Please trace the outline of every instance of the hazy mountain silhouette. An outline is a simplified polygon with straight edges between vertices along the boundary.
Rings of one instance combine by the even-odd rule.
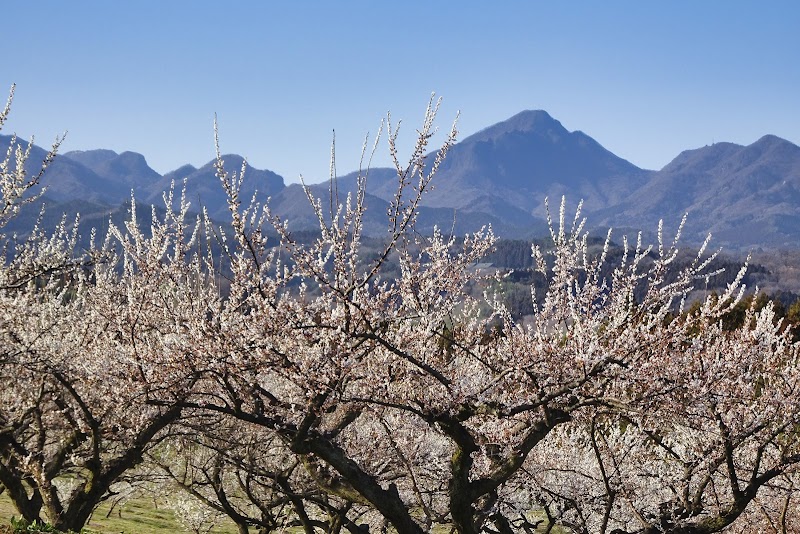
[[[46,172],[43,182],[47,187],[47,196],[54,202],[63,202],[77,199],[100,204],[115,205],[130,197],[130,187],[111,176],[102,176],[83,164],[60,154],[55,159]],[[37,174],[48,151],[34,145],[26,165],[26,171],[30,174]],[[5,155],[11,136],[0,135],[0,150]],[[27,144],[26,140],[18,140],[23,144]]]
[[[219,179],[216,175],[215,159],[197,169],[190,165],[185,165],[166,174],[149,188],[145,198],[146,202],[162,205],[162,192],[170,189],[170,185],[174,180],[176,190],[180,191],[185,179],[187,199],[191,202],[193,210],[199,210],[201,206],[207,209],[212,218],[228,221],[229,215],[227,201]],[[243,204],[248,204],[255,193],[262,204],[268,197],[276,194],[285,187],[283,178],[269,170],[260,170],[247,165],[245,177],[240,194],[240,199]],[[238,155],[229,154],[223,156],[225,168],[229,173],[241,171],[244,158]]]
[[[660,218],[669,226],[675,227],[684,213],[689,213],[685,236],[694,242],[702,239],[709,231],[713,234],[714,242],[730,247],[800,247],[800,147],[773,135],[767,135],[750,145],[744,146],[731,143],[719,143],[697,149],[684,151],[660,171],[653,174],[648,182],[612,208],[599,214],[600,222],[619,225],[630,225],[634,222],[654,228]]]
[[[614,155],[581,131],[570,132],[543,110],[523,112],[468,137],[453,148],[440,170],[438,186],[427,200],[427,205],[461,207],[466,209],[475,204],[475,200],[489,195],[500,199],[495,202],[498,216],[504,213],[506,203],[528,212],[540,212],[544,197],[557,198],[564,194],[572,198],[585,198],[587,209],[598,209],[620,200],[629,192],[645,182],[649,173]]]
[[[426,196],[423,205],[427,207],[455,209],[460,218],[482,214],[500,220],[514,236],[525,236],[531,233],[525,229],[536,226],[542,219],[544,197],[558,200],[564,194],[575,204],[581,198],[585,199],[587,210],[602,209],[623,199],[626,194],[645,183],[650,173],[611,153],[589,136],[580,131],[570,132],[543,110],[523,112],[468,137],[453,147],[438,172],[434,189]],[[397,187],[397,178],[394,169],[372,169],[369,176],[367,191],[387,201],[391,199]],[[340,187],[352,191],[355,181],[355,173],[340,178]],[[431,153],[427,161],[434,160]]]
[[[144,156],[138,153],[127,151],[120,154],[110,150],[99,149],[86,151],[73,151],[63,154],[64,157],[82,164],[106,180],[117,183],[128,190],[128,195],[132,191],[138,196],[146,193],[162,178],[160,174],[148,166]]]
[[[92,150],[77,150],[63,153],[62,156],[72,159],[93,170],[99,168],[111,160],[115,159],[118,155],[115,151],[107,149],[96,149]]]
[[[523,237],[541,229],[544,197],[558,198],[565,193],[575,203],[581,198],[586,199],[587,209],[600,209],[623,199],[624,195],[645,182],[650,173],[613,154],[582,132],[570,132],[548,114],[540,110],[523,112],[468,137],[453,147],[438,172],[433,188],[424,199],[423,208],[447,209],[448,220],[441,220],[440,226],[445,227],[454,221],[457,227],[480,228],[478,221],[494,221],[508,236]],[[395,169],[378,168],[369,170],[367,189],[369,193],[388,202],[393,199],[398,182]],[[341,196],[355,190],[357,172],[339,178],[337,186]],[[321,184],[313,187],[315,196],[326,196],[330,185]],[[293,202],[287,213],[302,209],[298,202]],[[284,194],[288,197],[292,188],[297,186],[289,186]],[[435,155],[429,154],[428,161],[432,161]],[[285,201],[279,194],[277,202]],[[292,199],[300,199],[297,195],[291,194]]]
[[[690,212],[685,234],[688,242],[699,242],[709,230],[716,236],[714,242],[730,248],[775,247],[800,247],[800,147],[769,134],[747,147],[725,142],[683,152],[660,171],[644,170],[610,152],[584,132],[568,130],[544,111],[525,111],[463,139],[452,148],[435,179],[433,190],[426,196],[419,218],[421,232],[435,225],[459,233],[473,231],[490,222],[502,237],[529,237],[542,234],[543,200],[547,195],[555,205],[564,194],[572,207],[583,198],[590,227],[612,226],[654,231],[660,218],[673,230],[685,212]],[[161,176],[149,167],[141,154],[106,150],[71,151],[55,160],[46,176],[48,203],[88,213],[111,213],[128,200],[132,189],[141,205],[162,206],[162,193],[174,181],[178,190],[186,183],[187,196],[195,212],[206,206],[213,219],[228,221],[228,206],[212,161],[198,168],[188,164]],[[290,220],[291,228],[316,230],[318,224],[300,184],[285,185],[282,177],[270,171],[248,167],[239,200],[247,204],[255,193],[260,204],[270,197],[271,211]],[[399,184],[395,169],[377,168],[368,171],[366,232],[381,236],[386,230],[386,210]],[[342,204],[356,186],[357,172],[339,177],[333,185],[327,182],[311,185],[312,195],[327,201],[332,186]],[[227,155],[223,157],[228,172],[239,171],[243,161],[241,155]],[[36,146],[31,155],[29,172],[35,172],[46,152]],[[0,136],[0,149],[7,149],[9,136]]]

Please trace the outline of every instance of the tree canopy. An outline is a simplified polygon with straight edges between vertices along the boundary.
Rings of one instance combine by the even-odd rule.
[[[384,127],[397,174],[397,189],[387,213],[387,231],[381,250],[365,252],[363,232],[368,168],[361,170],[355,192],[338,199],[333,175],[329,200],[309,199],[319,219],[319,234],[301,239],[264,204],[239,198],[245,167],[232,172],[217,153],[217,174],[231,210],[231,228],[215,228],[207,216],[189,217],[189,201],[174,188],[164,194],[164,212],[142,225],[133,199],[129,223],[93,240],[89,250],[76,250],[75,226],[65,221],[51,233],[37,227],[27,237],[3,236],[5,256],[0,269],[0,483],[26,520],[47,520],[60,529],[80,530],[98,504],[118,492],[120,484],[152,483],[153,476],[234,522],[240,531],[375,532],[422,533],[442,526],[463,534],[566,530],[578,533],[632,533],[790,532],[796,522],[796,469],[800,461],[800,377],[797,348],[771,302],[744,298],[745,264],[723,291],[688,306],[696,280],[713,275],[706,243],[690,261],[679,261],[678,236],[649,245],[623,237],[619,254],[610,254],[612,233],[600,244],[590,240],[579,210],[569,218],[564,203],[548,218],[550,245],[531,247],[531,314],[523,321],[512,314],[502,297],[503,272],[482,273],[476,266],[497,244],[491,228],[457,238],[438,230],[426,236],[414,231],[418,209],[457,133],[454,124],[438,150],[428,157],[439,102],[431,101],[408,162],[400,162],[397,146],[398,129],[388,117]],[[14,142],[0,168],[0,226],[36,194],[41,175],[26,175],[27,150]]]

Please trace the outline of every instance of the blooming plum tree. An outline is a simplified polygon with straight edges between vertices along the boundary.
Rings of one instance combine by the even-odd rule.
[[[0,378],[4,385],[0,392],[0,482],[25,520],[47,520],[60,529],[80,530],[98,504],[111,495],[114,483],[142,461],[145,451],[164,439],[166,428],[182,414],[177,402],[193,379],[184,364],[193,349],[184,345],[183,331],[203,327],[203,308],[220,299],[213,285],[205,281],[185,218],[188,202],[179,213],[168,211],[164,222],[155,218],[147,238],[136,223],[134,205],[131,221],[124,231],[113,227],[105,243],[82,253],[76,252],[77,224],[70,229],[64,220],[51,236],[37,226],[27,238],[6,244],[4,260],[0,266]],[[0,220],[6,220],[33,197],[27,194],[36,186],[42,173],[30,178],[24,168],[30,152],[13,143],[0,168],[4,210]],[[56,146],[42,166],[53,158]],[[171,192],[165,200],[172,206]],[[165,398],[174,401],[165,407]]]
[[[231,228],[215,230],[206,216],[189,221],[186,197],[166,192],[164,216],[153,212],[151,228],[141,229],[134,200],[126,227],[112,226],[103,244],[76,254],[76,232],[64,221],[52,236],[37,228],[27,239],[8,247],[0,272],[0,377],[7,385],[0,393],[0,482],[27,520],[47,518],[60,528],[79,529],[119,480],[147,458],[196,500],[231,518],[243,534],[251,527],[272,531],[296,527],[307,533],[385,531],[417,534],[445,526],[461,534],[553,531],[556,527],[578,533],[710,533],[724,530],[791,532],[800,458],[800,378],[797,348],[770,306],[749,309],[738,328],[723,321],[743,296],[744,267],[722,296],[710,296],[690,311],[683,311],[697,281],[714,275],[706,242],[689,265],[676,267],[678,236],[669,244],[660,227],[655,247],[623,239],[621,260],[610,261],[611,231],[600,254],[592,254],[580,207],[570,222],[563,199],[555,221],[547,210],[552,246],[530,252],[547,287],[542,299],[531,293],[534,312],[523,324],[492,292],[504,275],[482,275],[475,265],[496,243],[491,227],[457,239],[438,230],[424,237],[415,230],[420,205],[456,135],[455,125],[433,156],[427,156],[439,105],[431,99],[408,164],[400,163],[397,148],[398,128],[386,120],[389,149],[397,174],[397,189],[388,209],[385,246],[376,254],[364,252],[363,226],[369,163],[378,144],[364,148],[356,190],[340,200],[332,171],[329,203],[308,196],[319,223],[319,237],[304,245],[267,204],[239,199],[245,168],[230,173],[217,150],[217,173],[230,205]],[[39,181],[20,172],[28,152],[16,147],[2,164],[3,222],[13,215]],[[201,237],[219,235],[214,254]]]
[[[796,466],[797,383],[796,350],[776,324],[771,310],[751,311],[750,325],[728,334],[719,321],[741,297],[743,269],[722,298],[708,298],[698,314],[673,319],[699,280],[712,275],[705,243],[694,262],[674,273],[679,233],[672,244],[665,243],[660,228],[657,248],[625,244],[621,262],[610,270],[605,263],[611,233],[600,256],[590,256],[580,210],[568,225],[563,200],[557,223],[549,219],[553,244],[548,257],[535,247],[533,255],[550,285],[530,324],[518,324],[497,298],[487,293],[482,303],[467,290],[481,279],[471,266],[493,246],[491,229],[458,241],[437,231],[428,239],[412,232],[417,209],[452,135],[431,165],[423,161],[435,108],[430,108],[409,166],[396,163],[399,188],[389,211],[389,246],[372,266],[358,267],[366,172],[355,197],[328,213],[309,195],[320,222],[321,237],[311,247],[295,244],[286,222],[271,216],[268,206],[260,212],[281,236],[280,248],[267,248],[258,222],[248,231],[244,221],[259,209],[252,205],[239,216],[235,184],[243,177],[229,175],[218,160],[219,175],[230,196],[237,238],[232,292],[220,319],[229,326],[213,359],[227,358],[236,378],[213,385],[193,407],[215,411],[276,432],[326,492],[373,508],[399,532],[420,532],[445,523],[462,533],[507,532],[535,528],[534,510],[543,510],[548,528],[560,525],[578,532],[716,532],[748,517],[759,494],[791,498],[771,481],[790,475]],[[399,279],[383,279],[380,273],[389,254],[396,253],[402,270]],[[396,157],[396,132],[389,129],[390,152]]]

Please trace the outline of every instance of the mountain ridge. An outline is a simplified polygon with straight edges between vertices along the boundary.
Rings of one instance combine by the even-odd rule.
[[[582,198],[590,226],[655,229],[659,219],[678,222],[684,213],[690,213],[686,236],[692,242],[700,241],[708,230],[717,235],[720,244],[740,250],[760,246],[800,248],[800,146],[768,133],[749,145],[722,142],[683,151],[660,170],[645,170],[607,150],[602,144],[581,130],[570,131],[544,110],[526,110],[464,138],[452,147],[422,205],[420,218],[426,228],[436,224],[444,228],[456,227],[461,231],[474,231],[484,222],[490,222],[511,238],[529,237],[542,229],[544,199],[566,196],[573,207]],[[68,152],[56,158],[45,178],[50,185],[47,195],[56,205],[78,199],[107,208],[122,204],[132,193],[141,201],[161,204],[161,193],[173,182],[187,186],[187,196],[197,210],[202,204],[215,219],[226,220],[228,208],[212,160],[198,168],[188,164],[162,175],[150,168],[142,154],[98,149]],[[247,203],[254,195],[261,204],[269,198],[272,211],[300,226],[317,227],[300,184],[286,184],[280,174],[247,166],[240,200]],[[387,203],[393,198],[398,182],[394,168],[370,168],[367,183],[370,232],[380,233]],[[356,188],[358,172],[336,178],[341,200]],[[228,172],[239,171],[245,158],[231,153],[224,156]],[[314,196],[326,197],[330,186],[326,182],[310,185]],[[40,161],[46,152],[36,146],[30,161]],[[0,135],[0,149],[7,148],[9,137]]]

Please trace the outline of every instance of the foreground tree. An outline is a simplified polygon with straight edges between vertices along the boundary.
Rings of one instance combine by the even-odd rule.
[[[781,533],[791,530],[798,461],[800,393],[797,350],[769,307],[749,309],[738,329],[724,322],[741,298],[743,269],[726,291],[683,313],[696,281],[712,275],[705,245],[691,264],[676,270],[677,240],[648,247],[623,239],[624,254],[616,265],[607,265],[611,234],[600,254],[591,255],[579,208],[570,223],[563,200],[556,221],[548,217],[553,246],[531,253],[548,288],[528,323],[519,323],[491,290],[503,276],[485,277],[474,266],[495,245],[491,228],[458,239],[437,230],[428,238],[415,231],[420,204],[457,133],[452,128],[432,160],[426,158],[438,105],[431,101],[408,165],[399,163],[396,129],[387,121],[389,147],[397,172],[397,191],[389,207],[385,245],[377,254],[365,253],[363,242],[367,171],[359,173],[356,190],[340,202],[332,175],[329,203],[308,197],[319,221],[319,237],[305,246],[296,240],[288,225],[255,200],[244,207],[238,195],[245,172],[229,173],[218,151],[217,172],[231,208],[231,232],[214,230],[206,218],[188,222],[188,202],[166,193],[164,217],[154,213],[149,231],[141,230],[134,201],[126,228],[113,227],[103,245],[75,254],[76,235],[64,222],[52,237],[38,230],[9,249],[0,274],[0,373],[8,385],[0,394],[0,481],[26,519],[47,518],[60,528],[79,529],[118,481],[147,457],[176,485],[236,523],[240,531],[300,528],[305,532],[430,531],[443,525],[465,534],[565,529],[575,532],[629,533],[746,531],[754,523]],[[2,180],[8,216],[37,182],[5,170]],[[202,236],[220,235],[216,257]],[[400,265],[400,276],[388,276],[390,261]],[[268,226],[279,236],[275,244],[266,237]]]
[[[640,339],[635,365],[629,367],[607,397],[601,409],[584,414],[548,437],[549,444],[537,451],[526,471],[549,518],[578,532],[717,532],[735,527],[747,533],[762,521],[779,526],[795,491],[789,482],[798,464],[797,407],[798,384],[797,354],[769,308],[757,314],[751,307],[746,327],[726,333],[719,308],[715,309],[710,298],[699,314],[678,319]]]
[[[119,259],[108,249],[91,259],[91,270],[74,270],[67,275],[38,277],[21,290],[6,294],[3,304],[6,357],[1,369],[6,386],[0,399],[3,428],[0,478],[25,520],[48,519],[56,528],[80,530],[99,502],[111,495],[114,483],[143,460],[144,453],[164,438],[168,426],[179,418],[182,409],[176,404],[192,381],[191,371],[184,370],[183,361],[192,358],[182,344],[181,331],[195,328],[207,295],[204,281],[182,267],[184,261],[162,263],[161,258],[173,239],[154,226],[152,239],[142,243],[135,227],[131,225],[125,248]],[[155,397],[162,402],[157,406],[149,402]],[[174,399],[167,407],[163,399]]]
[[[671,273],[678,250],[660,237],[657,249],[624,243],[625,253],[609,278],[603,276],[610,237],[599,257],[590,257],[580,209],[569,226],[562,201],[558,221],[550,223],[553,245],[548,258],[535,248],[533,254],[550,285],[530,324],[517,324],[497,299],[488,294],[482,303],[469,296],[470,285],[481,282],[471,266],[493,245],[491,231],[457,240],[437,232],[429,239],[412,233],[419,203],[453,137],[449,138],[433,163],[423,159],[435,109],[429,108],[416,150],[407,166],[396,163],[399,187],[389,210],[389,245],[373,264],[362,264],[360,250],[366,172],[354,197],[326,212],[322,203],[308,196],[319,218],[321,237],[309,247],[295,243],[286,224],[253,205],[241,212],[237,194],[242,174],[229,174],[218,160],[219,175],[230,197],[237,243],[231,296],[222,309],[220,321],[229,327],[217,337],[212,359],[227,361],[222,371],[203,382],[192,408],[210,410],[268,430],[281,439],[325,492],[375,510],[399,532],[421,532],[444,523],[463,533],[531,531],[539,521],[581,532],[716,532],[748,518],[758,495],[791,499],[772,482],[796,469],[798,391],[796,350],[773,320],[771,308],[750,312],[748,326],[729,334],[718,323],[741,296],[741,272],[723,297],[706,300],[699,314],[672,320],[698,280],[710,275],[704,246],[690,266]],[[267,246],[260,226],[269,219],[282,239],[278,249]],[[400,279],[381,278],[386,259],[396,253],[402,272]],[[390,151],[394,155],[395,132],[390,129]],[[536,509],[543,510],[545,519],[533,519]],[[649,480],[649,491],[636,485]]]
[[[179,492],[183,491],[195,506],[188,506],[187,517],[196,509],[212,510],[218,517],[227,517],[235,523],[240,533],[246,533],[251,527],[263,532],[283,532],[293,529],[311,533],[320,531],[334,533],[347,531],[360,534],[364,516],[372,513],[370,509],[328,493],[317,484],[299,458],[291,452],[277,434],[252,425],[242,424],[232,419],[203,417],[194,421],[183,420],[184,426],[196,428],[201,424],[202,432],[188,432],[169,441],[171,445],[158,451],[158,457],[153,459],[165,474],[164,488],[176,488]]]
[[[52,235],[37,227],[23,240],[6,242],[4,260],[0,268],[0,378],[4,385],[0,393],[0,482],[25,520],[48,520],[59,529],[81,530],[97,505],[112,494],[114,484],[143,460],[145,452],[165,438],[168,426],[179,418],[182,409],[176,404],[193,381],[183,365],[190,356],[181,333],[198,327],[205,317],[202,310],[219,298],[214,286],[205,280],[185,217],[188,204],[184,201],[180,212],[168,210],[164,220],[155,219],[146,237],[137,224],[133,205],[131,221],[123,231],[114,227],[103,245],[76,252],[77,233],[64,220]],[[42,174],[29,178],[24,167],[30,152],[14,142],[0,167],[3,198],[0,221],[6,221],[34,197],[29,195]],[[166,198],[168,208],[173,205],[171,193]],[[43,165],[49,164],[57,144]],[[173,399],[172,405],[164,406],[164,399]],[[157,406],[150,401],[155,397],[162,402]],[[0,118],[6,120],[8,106]]]

